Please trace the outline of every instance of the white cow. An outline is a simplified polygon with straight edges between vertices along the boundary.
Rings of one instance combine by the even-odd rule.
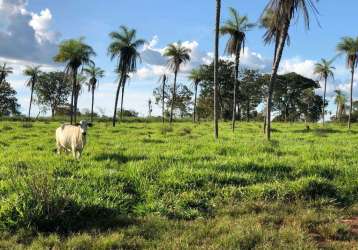
[[[86,140],[87,128],[92,126],[92,124],[91,123],[87,123],[87,121],[80,121],[80,123],[75,126],[67,124],[64,124],[56,130],[56,136],[57,154],[61,154],[62,149],[64,151],[72,151],[73,155],[75,159],[79,159],[86,143]]]

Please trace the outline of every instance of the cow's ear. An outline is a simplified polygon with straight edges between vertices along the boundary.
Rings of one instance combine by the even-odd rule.
[[[88,126],[91,127],[94,125],[92,123],[88,123]]]

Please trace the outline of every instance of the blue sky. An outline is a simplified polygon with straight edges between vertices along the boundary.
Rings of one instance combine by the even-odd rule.
[[[179,81],[186,82],[185,75],[191,68],[211,59],[210,54],[212,50],[215,4],[215,0],[184,0],[180,1],[168,0],[144,0],[140,1],[122,0],[108,0],[104,1],[92,0],[63,0],[59,1],[43,0],[0,0],[0,36],[5,43],[0,42],[0,61],[9,61],[16,70],[9,79],[18,92],[18,97],[24,111],[28,108],[29,90],[24,87],[24,79],[20,74],[25,64],[42,64],[45,70],[62,67],[51,63],[51,55],[56,52],[56,46],[60,40],[85,36],[87,42],[97,51],[96,64],[106,70],[106,77],[102,80],[97,94],[95,107],[103,107],[108,115],[113,110],[116,77],[113,73],[114,63],[110,61],[106,53],[109,40],[108,33],[123,25],[137,29],[138,36],[147,40],[149,44],[144,49],[144,59],[137,74],[133,77],[126,92],[124,107],[137,110],[144,116],[147,110],[146,101],[152,97],[152,91],[157,85],[158,75],[166,69],[152,58],[147,60],[146,53],[157,56],[160,62],[160,54],[168,43],[180,40],[193,50],[193,62],[184,68]],[[320,1],[317,5],[320,12],[318,17],[320,24],[319,26],[313,17],[310,31],[305,31],[301,19],[295,22],[290,31],[291,45],[285,51],[281,69],[282,73],[293,71],[309,77],[314,77],[312,73],[314,63],[321,58],[332,58],[335,54],[335,46],[342,36],[357,36],[354,26],[358,21],[356,13],[358,2],[354,0],[332,1]],[[247,34],[247,51],[243,58],[243,66],[254,67],[267,71],[271,65],[272,47],[264,45],[262,41],[263,30],[256,28]],[[252,22],[256,22],[268,1],[260,0],[222,0],[222,20],[226,20],[228,7],[234,7],[242,14],[246,14]],[[329,82],[329,95],[337,88],[348,90],[349,71],[344,68],[344,60],[341,58],[336,61],[336,79]],[[84,92],[80,98],[80,109],[89,107],[90,95]],[[222,56],[226,38],[221,38],[221,52]],[[19,34],[16,38],[10,34]],[[330,108],[335,109],[331,103]],[[155,108],[155,113],[160,109]]]

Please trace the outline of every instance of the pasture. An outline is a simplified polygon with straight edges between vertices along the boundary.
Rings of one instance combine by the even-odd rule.
[[[57,122],[41,122],[27,123],[2,121],[0,128],[0,249],[202,249],[353,249],[357,246],[358,234],[354,219],[358,219],[358,126],[348,133],[345,126],[328,124],[325,130],[315,123],[308,132],[303,124],[273,124],[273,141],[267,142],[263,137],[261,123],[240,123],[233,137],[229,123],[220,123],[220,140],[214,141],[212,123],[176,123],[172,128],[159,123],[131,122],[118,124],[114,129],[110,123],[96,123],[88,132],[88,141],[80,161],[73,160],[71,154],[58,156],[55,151],[55,129],[61,124]]]

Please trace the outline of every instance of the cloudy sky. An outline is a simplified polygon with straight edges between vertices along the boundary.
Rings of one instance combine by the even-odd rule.
[[[15,70],[9,81],[17,91],[22,113],[28,108],[30,90],[24,87],[25,80],[21,73],[26,65],[42,65],[44,70],[62,69],[63,65],[53,64],[52,57],[56,54],[58,42],[65,39],[84,37],[97,53],[96,64],[106,70],[106,77],[102,79],[96,97],[95,109],[102,108],[108,114],[112,114],[117,76],[113,73],[115,64],[107,57],[107,48],[110,40],[107,34],[122,25],[137,29],[139,38],[146,38],[147,44],[141,49],[142,61],[137,72],[131,80],[125,94],[125,108],[137,110],[141,115],[146,115],[148,98],[152,98],[152,91],[158,84],[159,75],[166,71],[166,59],[161,56],[167,44],[181,40],[191,51],[192,62],[184,66],[179,81],[186,84],[186,72],[201,64],[210,62],[212,57],[215,0],[143,0],[139,1],[127,0],[63,0],[59,1],[47,0],[0,0],[0,62],[8,62]],[[314,64],[322,58],[332,58],[336,55],[335,47],[342,36],[357,36],[355,25],[358,21],[356,13],[358,2],[354,0],[332,1],[320,1],[317,6],[320,12],[318,19],[319,23],[313,19],[310,31],[305,31],[301,20],[296,20],[290,30],[291,44],[285,51],[280,70],[281,73],[294,72],[316,79],[313,73]],[[269,72],[273,50],[272,46],[265,46],[262,41],[263,30],[257,28],[247,33],[247,46],[241,65],[259,69],[263,72]],[[239,10],[240,14],[246,14],[252,22],[257,22],[268,0],[223,0],[223,20],[227,19],[227,9],[231,6]],[[344,57],[335,60],[336,73],[335,80],[330,80],[328,87],[328,94],[331,99],[334,90],[339,88],[348,92],[349,72],[345,67]],[[84,92],[80,97],[80,109],[89,107],[90,95]],[[223,54],[226,38],[221,38],[221,53]],[[354,94],[358,98],[358,85]],[[334,111],[333,100],[329,108]],[[154,107],[155,113],[159,113],[158,107]]]

